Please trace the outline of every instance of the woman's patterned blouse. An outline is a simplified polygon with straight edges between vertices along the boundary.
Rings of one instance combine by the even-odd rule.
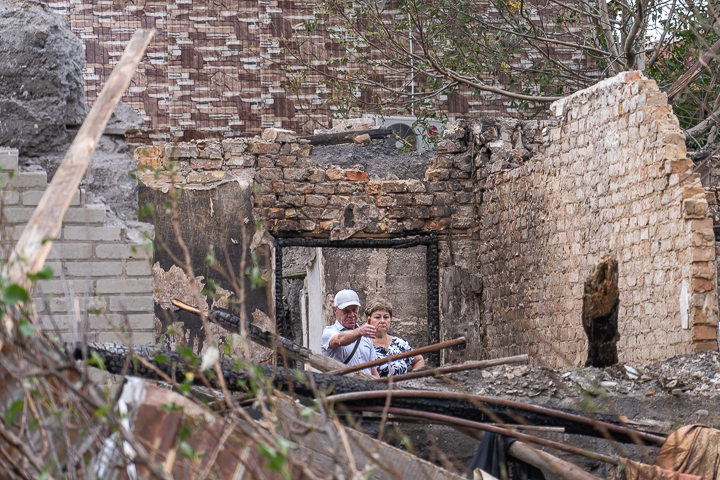
[[[407,373],[414,358],[412,356],[407,358],[393,361],[376,367],[380,377],[387,377],[390,375],[398,375]],[[378,358],[383,358],[414,350],[403,338],[391,336],[392,340],[391,345],[387,348],[378,346],[374,346]]]

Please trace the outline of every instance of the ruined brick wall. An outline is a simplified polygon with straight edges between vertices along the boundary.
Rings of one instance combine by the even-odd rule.
[[[707,348],[716,348],[717,302],[715,296],[714,239],[703,190],[685,154],[684,138],[665,96],[653,81],[645,80],[635,72],[620,75],[552,104],[559,123],[544,130],[547,140],[543,154],[514,169],[506,170],[481,150],[477,173],[483,193],[478,213],[482,232],[477,258],[483,281],[483,306],[489,356],[526,352],[557,366],[564,364],[577,365],[585,362],[587,342],[581,323],[583,284],[592,265],[606,252],[618,259],[620,296],[618,348],[621,362],[647,362]]]
[[[106,218],[106,206],[102,204],[86,204],[84,191],[78,190],[64,218],[63,227],[53,246],[46,263],[54,272],[52,280],[40,281],[33,292],[34,305],[39,324],[44,328],[53,329],[57,326],[66,341],[80,341],[86,314],[89,324],[88,337],[90,341],[115,341],[128,339],[128,325],[132,331],[132,344],[155,344],[153,312],[153,283],[148,259],[152,254],[140,231],[130,228],[118,221],[110,224]],[[17,241],[47,186],[47,173],[43,171],[15,172],[11,179],[7,180],[9,172],[18,170],[18,151],[14,149],[0,149],[0,163],[3,186],[3,225],[9,237]],[[135,225],[149,229],[149,225]]]
[[[139,165],[162,170],[140,172],[139,178],[156,189],[168,189],[175,183],[209,186],[252,178],[253,216],[275,235],[299,235],[331,239],[391,237],[428,231],[439,235],[441,340],[463,335],[469,339],[466,351],[444,353],[445,362],[526,353],[553,366],[584,364],[588,344],[581,323],[583,284],[593,264],[606,252],[619,260],[619,354],[622,362],[647,362],[717,346],[717,312],[714,239],[705,193],[685,153],[684,138],[670,107],[655,83],[633,72],[621,74],[553,104],[557,121],[541,123],[502,119],[487,119],[449,124],[423,180],[369,181],[365,171],[312,164],[311,147],[286,130],[268,129],[261,138],[172,144],[136,150]]]

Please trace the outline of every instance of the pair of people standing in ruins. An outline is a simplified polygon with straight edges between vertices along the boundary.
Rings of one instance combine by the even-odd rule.
[[[361,305],[356,291],[346,289],[338,292],[334,299],[333,311],[336,319],[333,325],[325,327],[322,337],[322,353],[349,366],[360,364],[413,350],[411,346],[402,338],[389,335],[393,311],[390,303],[382,299],[371,302],[365,310],[366,321],[362,326],[358,324]],[[364,372],[377,377],[384,377],[406,373],[424,366],[424,360],[420,354],[403,359],[397,360],[374,367],[363,369]]]

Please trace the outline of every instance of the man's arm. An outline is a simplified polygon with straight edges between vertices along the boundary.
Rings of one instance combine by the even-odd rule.
[[[331,349],[335,349],[341,346],[345,346],[350,344],[354,342],[363,335],[362,334],[359,329],[355,329],[353,330],[348,330],[335,335],[330,339],[329,346]]]
[[[348,345],[354,342],[359,338],[363,336],[371,338],[375,338],[376,328],[368,323],[366,323],[362,326],[352,330],[348,330],[335,335],[330,339],[329,346],[331,349],[335,349],[339,347]]]

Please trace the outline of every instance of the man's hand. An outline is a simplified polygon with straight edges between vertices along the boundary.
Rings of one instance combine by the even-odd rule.
[[[362,336],[370,338],[375,338],[376,334],[376,327],[370,324],[370,323],[366,323],[361,327],[357,329],[360,333]]]

